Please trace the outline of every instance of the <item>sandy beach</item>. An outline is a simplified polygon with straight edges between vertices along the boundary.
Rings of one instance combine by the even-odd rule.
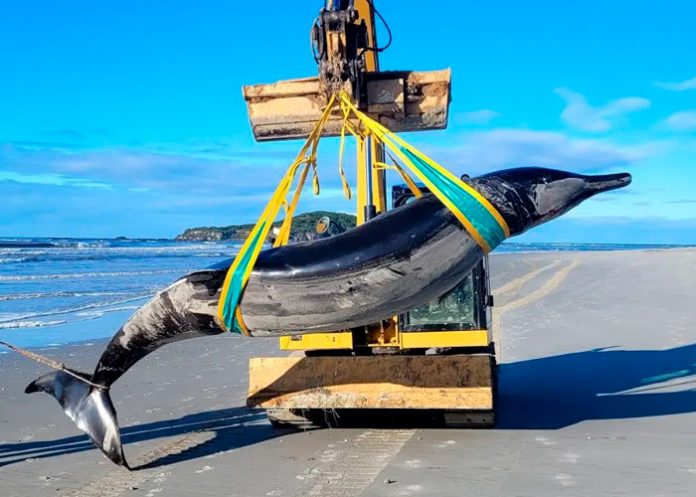
[[[115,467],[81,435],[49,395],[24,395],[24,386],[47,369],[9,352],[0,356],[0,494],[4,497],[54,496],[105,497],[128,496],[429,496],[490,495],[513,496],[692,496],[696,494],[696,311],[696,249],[600,252],[555,252],[493,255],[491,259],[492,284],[496,301],[494,324],[502,342],[498,426],[490,430],[413,428],[387,429],[351,428],[296,432],[272,429],[263,412],[245,408],[248,357],[280,354],[276,340],[222,336],[169,345],[141,362],[113,386],[112,395],[118,412],[126,454],[136,471]],[[77,369],[91,371],[105,343],[97,342],[41,350]]]

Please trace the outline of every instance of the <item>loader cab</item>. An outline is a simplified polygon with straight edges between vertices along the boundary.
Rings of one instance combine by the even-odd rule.
[[[487,255],[476,265],[470,274],[448,293],[433,301],[415,308],[399,316],[399,327],[402,333],[429,331],[458,331],[487,330],[490,319],[490,314],[489,310],[493,303],[492,298],[489,294],[488,261]],[[398,208],[416,199],[406,184],[392,186],[392,208]],[[417,185],[424,193],[429,191],[424,185]]]

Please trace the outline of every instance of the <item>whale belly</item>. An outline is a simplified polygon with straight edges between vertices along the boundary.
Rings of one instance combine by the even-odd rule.
[[[254,271],[247,285],[240,306],[244,321],[252,336],[278,335],[302,332],[336,331],[375,323],[411,309],[440,296],[458,284],[483,256],[483,252],[471,237],[452,218],[452,222],[443,224],[422,243],[406,249],[364,260],[347,260],[337,263],[341,258],[329,259],[326,264],[334,264],[335,271],[314,271],[309,275],[299,268],[281,273]]]

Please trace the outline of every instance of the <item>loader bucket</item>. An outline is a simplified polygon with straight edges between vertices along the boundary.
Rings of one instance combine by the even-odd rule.
[[[451,70],[419,72],[411,71],[398,71],[365,73],[366,93],[359,109],[394,132],[400,132],[439,129],[445,128],[447,124],[451,85]],[[327,101],[326,96],[322,90],[318,77],[280,81],[275,83],[244,86],[243,91],[255,139],[261,141],[307,137],[321,116]],[[335,114],[329,120],[324,131],[324,136],[336,136],[340,134],[344,119],[337,109]]]

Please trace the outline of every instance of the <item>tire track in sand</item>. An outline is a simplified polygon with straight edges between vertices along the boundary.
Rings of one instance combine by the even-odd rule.
[[[502,329],[503,317],[506,312],[526,306],[540,300],[550,294],[559,287],[571,272],[582,264],[578,258],[574,258],[567,264],[556,271],[537,289],[520,298],[507,302],[502,305],[494,307],[492,315],[492,319],[493,333],[495,342],[498,346],[496,350],[498,358],[498,362],[502,362],[502,347],[500,347],[500,334]],[[548,265],[534,270],[508,283],[495,292],[496,295],[518,290],[525,284],[541,273],[560,264],[562,260],[557,260]]]
[[[561,264],[562,260],[558,259],[542,267],[535,267],[535,269],[513,280],[494,290],[493,293],[498,297],[505,294],[518,291],[523,286],[541,273],[549,269],[556,267]]]
[[[369,430],[348,441],[347,446],[324,464],[314,468],[309,473],[314,481],[309,486],[301,487],[299,495],[314,495],[346,497],[359,495],[372,482],[388,463],[414,435],[415,430]],[[222,420],[210,422],[210,425],[161,445],[138,457],[135,466],[143,468],[132,472],[122,469],[113,470],[92,481],[85,482],[80,489],[67,490],[59,493],[59,497],[116,497],[141,486],[164,483],[175,469],[147,468],[149,462],[188,451],[208,442],[214,435],[205,431],[215,427]],[[553,292],[580,263],[579,259],[574,259],[550,276],[541,287],[520,298],[495,307],[492,315],[495,336],[500,334],[504,313],[533,303]],[[561,264],[560,259],[545,266],[537,268],[493,291],[497,296],[516,292],[540,274]],[[163,489],[154,488],[145,494],[153,497]],[[498,350],[499,361],[502,353]],[[500,343],[496,336],[496,343]]]
[[[377,477],[413,436],[417,430],[407,429],[374,429],[365,431],[354,437],[348,439],[335,450],[326,450],[321,456],[323,463],[308,469],[302,479],[309,480],[309,484],[298,489],[293,493],[293,497],[358,497]]]
[[[60,497],[117,497],[127,492],[138,490],[144,493],[145,497],[152,497],[163,490],[158,486],[168,480],[175,468],[168,465],[178,456],[214,440],[216,436],[213,429],[231,426],[240,426],[234,415],[244,412],[244,408],[240,408],[229,415],[211,421],[191,432],[159,445],[134,459],[133,471],[122,468],[115,468],[103,473],[94,479],[83,482],[82,486],[77,489],[67,489],[56,494]]]

